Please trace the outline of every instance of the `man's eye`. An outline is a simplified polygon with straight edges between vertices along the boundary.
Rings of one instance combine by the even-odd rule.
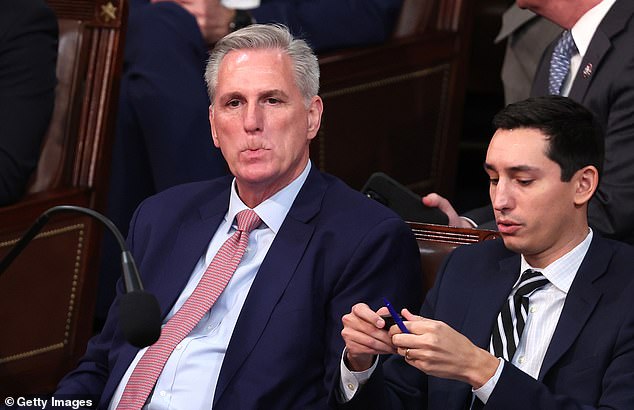
[[[493,185],[497,185],[498,183],[498,179],[496,178],[490,178],[490,184]]]
[[[235,99],[233,100],[228,101],[226,105],[232,107],[238,107],[240,105],[240,101]]]
[[[527,186],[529,185],[534,181],[531,179],[526,180],[524,179],[519,179],[521,180],[517,180],[519,185],[523,186]]]
[[[270,97],[265,99],[266,103],[269,104],[274,105],[279,103],[280,101],[276,98]]]

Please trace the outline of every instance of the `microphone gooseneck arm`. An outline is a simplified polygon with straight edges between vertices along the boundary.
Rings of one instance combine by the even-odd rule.
[[[127,249],[125,241],[120,232],[113,222],[103,215],[93,210],[79,206],[67,205],[61,205],[50,208],[41,214],[16,243],[10,251],[0,262],[0,276],[24,249],[36,236],[50,219],[51,215],[64,212],[75,212],[84,214],[96,219],[105,225],[116,239],[121,250],[122,273],[125,289],[125,293],[120,301],[120,318],[122,330],[127,340],[133,345],[139,347],[144,347],[153,343],[159,338],[161,322],[160,308],[155,297],[144,291],[138,270],[131,253]]]
[[[123,276],[126,292],[130,292],[134,290],[143,290],[138,270],[130,252],[127,250],[124,238],[113,222],[101,214],[91,209],[72,205],[61,205],[50,208],[41,214],[18,241],[8,254],[0,262],[0,274],[3,273],[23,250],[35,237],[49,220],[52,215],[65,212],[74,212],[86,214],[98,220],[105,225],[114,236],[122,252],[122,260]]]

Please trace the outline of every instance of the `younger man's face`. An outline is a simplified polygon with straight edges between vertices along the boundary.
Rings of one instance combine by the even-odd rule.
[[[494,211],[497,225],[506,247],[525,256],[530,263],[550,263],[572,249],[571,245],[579,231],[574,229],[574,224],[578,222],[575,200],[576,174],[569,183],[561,181],[561,167],[545,155],[549,142],[540,130],[528,128],[517,128],[512,130],[498,129],[490,142],[485,163],[485,169],[490,178],[490,196]]]

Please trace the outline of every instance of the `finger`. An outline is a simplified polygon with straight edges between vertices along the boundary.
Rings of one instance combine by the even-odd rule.
[[[448,219],[448,224],[453,226],[466,227],[472,227],[469,223],[459,216],[455,209],[447,199],[435,193],[431,193],[422,198],[423,204],[429,207],[437,207],[441,211],[447,215]]]
[[[371,335],[348,328],[344,328],[341,333],[343,339],[349,352],[353,354],[380,354],[393,353],[397,350],[395,348],[391,343],[391,339],[386,332],[381,331],[377,336]]]
[[[364,313],[365,307],[362,306],[357,308],[353,308],[353,311],[343,316],[342,319],[343,328],[341,333],[345,340],[357,338],[361,335],[363,335],[364,339],[370,338],[378,340],[391,347],[391,340],[388,334],[381,327],[377,326],[376,321],[367,321],[357,314],[360,310],[362,316]],[[372,345],[365,342],[364,344],[371,346]],[[383,318],[380,323],[384,323]]]
[[[397,354],[398,354],[404,357],[406,361],[411,361],[415,360],[415,356],[416,350],[412,348],[408,347],[399,347],[397,350]]]
[[[431,194],[426,195],[421,198],[424,205],[430,207],[438,207],[438,204],[440,196],[438,194],[434,193],[429,193]]]
[[[387,307],[380,307],[382,308],[378,309],[376,313],[379,315],[388,315],[389,313],[389,311]]]
[[[373,311],[367,304],[363,303],[358,303],[352,307],[351,314],[368,323],[372,323],[375,327],[381,329],[385,326],[385,322],[378,313]]]
[[[401,315],[408,321],[419,321],[424,319],[422,316],[416,315],[410,312],[407,308],[403,308],[401,312]]]

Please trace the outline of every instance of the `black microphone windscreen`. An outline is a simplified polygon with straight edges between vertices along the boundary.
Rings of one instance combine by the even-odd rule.
[[[152,294],[142,291],[137,290],[122,295],[119,308],[120,320],[120,326],[127,341],[134,346],[141,348],[148,346],[156,342],[160,336],[161,326],[160,308],[156,299]]]

